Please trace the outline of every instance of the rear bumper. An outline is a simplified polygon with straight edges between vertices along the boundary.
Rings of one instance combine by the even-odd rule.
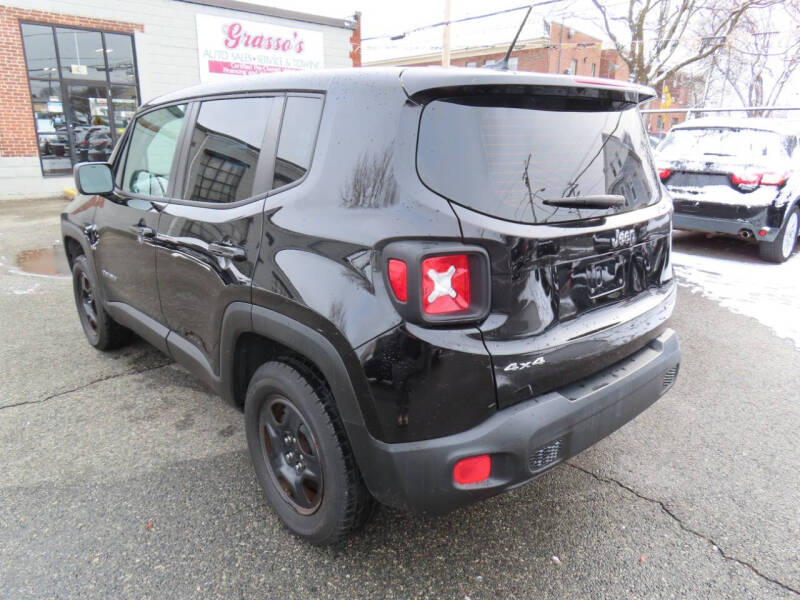
[[[670,388],[675,379],[680,361],[680,350],[677,336],[673,330],[667,330],[642,349],[612,366],[588,378],[500,411],[476,427],[454,435],[417,442],[390,444],[377,441],[364,430],[350,432],[352,443],[368,488],[379,501],[406,510],[433,513],[442,513],[521,485],[607,436],[645,410]],[[490,479],[478,484],[463,487],[453,482],[452,471],[457,460],[479,454],[491,454],[492,466]]]
[[[740,235],[742,231],[747,231],[750,235],[750,239],[758,241],[772,241],[777,237],[780,227],[772,227],[768,225],[769,219],[769,207],[749,207],[723,206],[724,210],[717,210],[716,212],[734,214],[738,212],[748,216],[721,216],[709,207],[698,206],[697,212],[685,212],[676,204],[673,216],[673,228],[680,229],[734,235]],[[763,236],[758,232],[762,231],[766,232]]]

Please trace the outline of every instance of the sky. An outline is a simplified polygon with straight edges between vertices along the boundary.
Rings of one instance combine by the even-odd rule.
[[[338,18],[350,17],[357,11],[362,12],[362,38],[399,35],[414,28],[439,22],[444,19],[444,0],[404,0],[400,2],[389,2],[378,0],[250,0],[265,5]],[[560,22],[605,41],[610,45],[600,23],[599,13],[590,0],[561,0],[554,4],[534,8],[520,37],[522,40],[542,36],[544,20]],[[514,12],[460,24],[454,24],[451,29],[451,47],[455,49],[501,43],[510,43],[524,14],[524,9]],[[362,42],[362,61],[366,63],[371,61],[437,52],[441,52],[442,28],[438,27],[427,31],[410,34],[401,40],[391,40],[387,37]],[[451,20],[527,5],[526,0],[451,0]],[[797,77],[793,86],[785,91],[781,104],[800,105],[800,84]],[[627,5],[627,0],[605,0],[604,5],[609,8]],[[773,29],[782,29],[784,24],[776,23]]]

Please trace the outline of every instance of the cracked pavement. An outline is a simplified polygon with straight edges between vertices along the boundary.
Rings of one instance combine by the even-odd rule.
[[[363,531],[337,548],[320,549],[307,546],[285,532],[270,511],[254,479],[247,454],[241,414],[208,392],[185,371],[142,341],[110,354],[97,353],[85,343],[74,309],[69,278],[22,275],[14,269],[14,256],[22,250],[51,246],[58,237],[58,201],[0,204],[0,458],[0,598],[374,598],[800,598],[800,405],[797,401],[800,352],[758,323],[681,288],[673,326],[681,335],[684,357],[677,386],[654,406],[615,434],[534,482],[509,493],[434,520],[383,509]],[[680,241],[682,251],[691,252],[693,240]]]

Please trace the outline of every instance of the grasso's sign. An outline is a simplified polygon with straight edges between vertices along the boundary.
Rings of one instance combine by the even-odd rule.
[[[320,32],[242,20],[233,18],[197,15],[196,20],[201,82],[205,82],[221,77],[233,75],[252,75],[279,71],[323,68],[323,34]]]

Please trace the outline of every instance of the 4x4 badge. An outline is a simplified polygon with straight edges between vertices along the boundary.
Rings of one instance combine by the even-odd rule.
[[[545,358],[541,356],[532,361],[520,362],[521,363],[513,362],[511,363],[504,368],[503,371],[514,371],[526,369],[533,366],[539,366],[545,364],[546,361]]]

